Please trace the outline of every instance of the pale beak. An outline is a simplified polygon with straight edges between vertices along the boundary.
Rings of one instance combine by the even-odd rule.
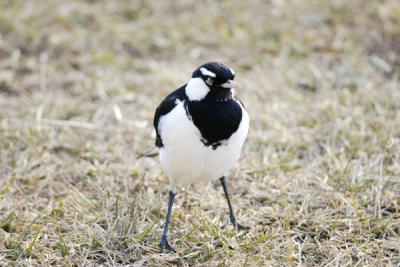
[[[228,80],[227,82],[221,85],[222,87],[227,88],[237,88],[241,86],[236,82],[232,80]]]

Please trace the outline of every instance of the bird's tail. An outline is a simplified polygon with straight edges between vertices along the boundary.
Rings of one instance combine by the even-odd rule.
[[[144,157],[153,157],[158,155],[159,153],[159,149],[160,148],[156,147],[152,149],[140,154],[141,155],[138,155],[137,159]]]

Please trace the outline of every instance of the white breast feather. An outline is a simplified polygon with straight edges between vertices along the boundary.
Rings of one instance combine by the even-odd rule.
[[[179,101],[178,105],[169,113],[161,117],[159,123],[158,127],[164,146],[161,148],[159,153],[161,165],[164,171],[168,177],[171,183],[182,184],[186,184],[197,178],[204,168],[204,145],[200,142],[201,136],[200,132],[194,125],[192,121],[188,118],[185,110],[183,101]]]
[[[242,106],[242,120],[237,131],[230,137],[228,141],[214,149],[210,146],[206,147],[201,141],[201,133],[188,117],[185,110],[183,101],[179,101],[176,107],[167,115],[161,117],[158,127],[164,146],[160,150],[160,160],[162,168],[168,177],[173,191],[175,190],[175,184],[178,185],[190,184],[196,182],[205,182],[217,179],[226,174],[238,158],[249,128],[249,118],[246,112]]]

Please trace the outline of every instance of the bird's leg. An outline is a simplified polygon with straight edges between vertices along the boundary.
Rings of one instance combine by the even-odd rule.
[[[161,248],[161,252],[164,253],[165,248],[176,253],[176,250],[169,244],[168,239],[168,228],[171,214],[174,198],[176,194],[172,191],[170,191],[169,194],[169,199],[167,216],[166,221],[164,228],[163,234],[161,238],[160,246]]]
[[[230,218],[233,225],[234,225],[235,229],[242,229],[247,230],[251,228],[247,226],[244,226],[237,221],[236,217],[231,204],[225,180],[225,178],[224,176],[220,178],[220,181],[221,183],[226,197],[230,212]]]

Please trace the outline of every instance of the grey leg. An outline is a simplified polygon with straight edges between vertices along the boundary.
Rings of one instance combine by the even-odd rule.
[[[167,216],[166,221],[164,228],[163,234],[161,238],[160,246],[161,248],[161,252],[164,253],[165,249],[172,251],[176,253],[176,250],[169,244],[168,239],[168,230],[171,213],[173,204],[174,198],[176,194],[171,191],[169,193],[169,199]]]
[[[244,226],[237,221],[236,217],[231,204],[225,180],[225,178],[224,176],[220,178],[220,181],[222,185],[229,208],[230,212],[230,217],[231,221],[235,228],[236,229],[242,229],[247,230],[251,228],[247,226]]]

